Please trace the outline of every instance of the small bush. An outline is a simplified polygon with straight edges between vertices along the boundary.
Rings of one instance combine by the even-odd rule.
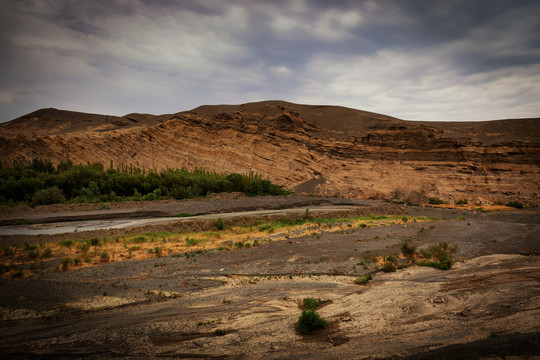
[[[454,203],[457,205],[464,205],[468,204],[468,200],[464,199],[460,200],[459,200]]]
[[[304,309],[311,310],[315,310],[318,306],[324,302],[319,299],[317,299],[310,297],[306,297],[308,298],[304,298],[302,302],[302,308]]]
[[[405,240],[407,241],[402,242],[401,247],[401,251],[403,254],[404,255],[409,257],[414,255],[416,252],[416,246],[410,244],[410,240]]]
[[[103,251],[100,256],[102,262],[108,262],[110,258],[109,254],[107,253],[109,252]]]
[[[99,246],[100,244],[100,240],[97,238],[91,238],[90,241],[91,245],[94,246]]]
[[[65,200],[62,190],[56,186],[45,189],[36,191],[32,198],[32,203],[36,205],[46,205],[59,203],[63,203]]]
[[[392,272],[396,272],[396,267],[394,263],[388,261],[386,262],[385,262],[382,268],[382,269],[385,273]]]
[[[366,284],[371,280],[372,280],[372,276],[370,275],[364,275],[355,279],[355,284],[361,285],[365,285]]]
[[[523,207],[524,207],[522,203],[517,201],[511,201],[506,204],[506,206],[512,207],[518,209],[523,209]]]
[[[18,270],[20,271],[13,272],[11,275],[11,279],[23,278],[24,277],[24,273],[23,270]]]
[[[303,334],[310,334],[318,330],[326,328],[328,324],[326,320],[320,316],[320,315],[317,311],[310,309],[306,309],[308,310],[303,310],[296,324],[299,331]]]
[[[440,204],[444,204],[446,203],[442,200],[438,198],[431,197],[430,199],[429,197],[429,204],[440,205]]]
[[[78,247],[84,255],[85,254],[86,254],[90,248],[91,245],[90,242],[86,241],[84,242],[82,242]]]
[[[32,251],[36,249],[37,249],[37,245],[31,244],[27,242],[25,242],[23,249],[25,251]]]
[[[423,266],[429,266],[437,269],[444,270],[448,270],[451,268],[453,260],[449,253],[450,251],[454,251],[458,247],[454,245],[450,247],[447,242],[442,242],[437,245],[432,246],[428,251],[422,249],[420,250],[421,254],[426,258],[417,264]]]
[[[358,226],[361,228],[364,228],[368,226],[366,225],[368,224],[362,223]]]
[[[52,256],[52,252],[51,248],[45,248],[41,256],[43,258],[47,258]]]
[[[67,271],[67,270],[69,266],[72,262],[72,259],[70,258],[64,258],[62,261],[62,267],[63,271]]]
[[[224,230],[225,228],[225,224],[223,220],[224,219],[219,218],[216,220],[215,227],[219,230]]]
[[[238,242],[234,243],[234,246],[239,249],[242,249],[240,248],[244,247],[244,243],[241,241],[236,241]]]
[[[215,332],[214,332],[216,336],[223,336],[227,334],[227,331],[223,329],[216,329]]]

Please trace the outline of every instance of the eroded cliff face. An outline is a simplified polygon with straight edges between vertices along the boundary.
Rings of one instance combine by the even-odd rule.
[[[39,111],[0,126],[0,158],[5,165],[19,159],[46,158],[56,162],[69,159],[76,163],[96,162],[120,164],[156,169],[187,167],[199,167],[220,172],[257,172],[275,182],[297,192],[363,198],[403,200],[420,203],[434,196],[449,201],[466,199],[473,202],[487,202],[516,200],[538,204],[540,184],[540,119],[509,120],[477,123],[434,123],[405,121],[382,115],[339,107],[298,105],[279,101],[269,101],[241,105],[205,106],[186,112],[159,116],[132,114],[122,117],[83,114],[49,109]]]

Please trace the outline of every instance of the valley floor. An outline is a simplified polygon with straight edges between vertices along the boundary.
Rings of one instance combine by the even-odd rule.
[[[394,359],[399,358],[540,359],[540,213],[532,211],[480,212],[451,209],[408,207],[377,203],[359,203],[356,210],[342,214],[343,219],[332,222],[307,222],[295,227],[269,228],[273,218],[228,220],[216,241],[190,246],[181,238],[181,246],[172,240],[175,227],[171,224],[149,228],[115,230],[120,240],[148,232],[168,231],[161,247],[171,250],[138,257],[121,257],[120,251],[108,262],[89,262],[86,266],[50,267],[35,271],[21,279],[6,277],[0,281],[0,357],[13,359],[40,358],[107,358],[310,359]],[[379,270],[381,257],[399,256],[401,246],[407,239],[418,248],[426,249],[442,242],[457,246],[452,269],[444,271],[428,267],[413,266],[387,273]],[[328,327],[312,335],[301,335],[294,326],[302,311],[300,304],[305,297],[326,300],[318,311],[329,323]],[[68,239],[66,235],[37,237],[1,236],[2,247],[37,240],[44,246]],[[374,279],[365,285],[355,284],[355,278],[370,273]],[[70,234],[77,242],[99,234]],[[199,222],[200,235],[215,221]],[[273,203],[282,200],[267,198],[271,208],[285,206]],[[386,217],[361,217],[366,214],[380,214]],[[244,244],[236,247],[235,235]]]

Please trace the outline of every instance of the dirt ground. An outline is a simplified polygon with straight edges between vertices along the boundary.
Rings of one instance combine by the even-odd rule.
[[[327,228],[314,225],[310,231],[254,246],[221,250],[214,248],[175,255],[112,262],[66,271],[45,270],[25,279],[0,280],[0,357],[14,359],[41,358],[119,358],[246,359],[399,359],[457,358],[468,359],[540,359],[540,268],[539,264],[540,216],[539,211],[521,210],[489,213],[459,209],[426,208],[364,203],[361,212],[391,214],[430,219],[363,227]],[[420,249],[445,241],[457,247],[452,268],[447,271],[417,266],[386,273],[379,271],[373,259],[377,256],[398,255],[401,243],[407,239]],[[306,296],[326,301],[317,311],[330,323],[327,328],[311,335],[301,335],[294,326],[302,310],[299,305]],[[374,278],[366,285],[356,285],[355,278],[370,273]],[[21,237],[3,236],[0,240],[2,246],[21,241]],[[268,198],[269,206],[287,206],[284,200]],[[59,241],[59,237],[40,236],[40,241]]]

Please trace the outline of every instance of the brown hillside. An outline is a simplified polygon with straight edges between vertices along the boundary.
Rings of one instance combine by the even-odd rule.
[[[388,198],[422,203],[428,197],[439,197],[450,201],[464,199],[477,202],[518,200],[538,204],[540,181],[540,119],[524,119],[481,122],[428,122],[406,121],[383,115],[341,107],[301,105],[278,101],[266,101],[239,105],[202,106],[190,111],[167,115],[130,114],[120,117],[80,113],[53,109],[40,110],[0,125],[0,158],[4,164],[23,159],[46,158],[55,162],[68,159],[82,163],[99,161],[157,169],[172,167],[201,167],[222,172],[257,172],[277,183],[300,192],[367,198]]]

